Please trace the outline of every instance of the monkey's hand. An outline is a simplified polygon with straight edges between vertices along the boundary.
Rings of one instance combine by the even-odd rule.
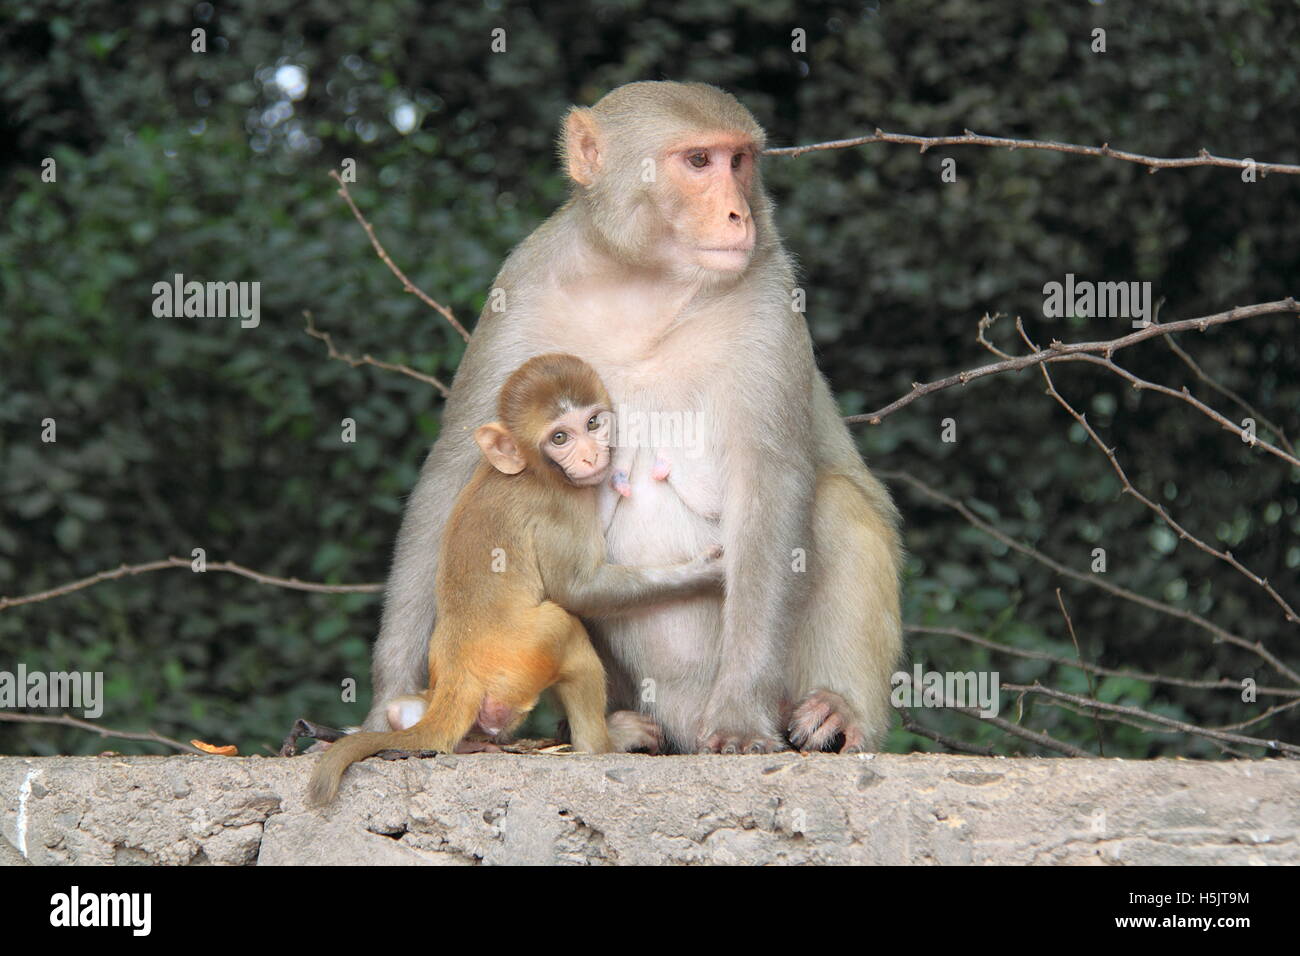
[[[611,486],[623,497],[630,497],[632,493],[628,471],[620,469],[615,471],[611,478]]]
[[[651,473],[653,478],[658,481],[663,481],[667,479],[671,472],[671,461],[663,456],[658,456],[655,461]]]
[[[651,754],[660,754],[666,746],[662,727],[652,718],[637,711],[629,710],[612,712],[607,718],[608,731],[614,752],[625,753],[635,751],[644,751]]]
[[[725,582],[726,569],[725,563],[722,559],[724,553],[722,545],[713,545],[686,565],[693,575],[698,575],[701,580],[717,583]]]

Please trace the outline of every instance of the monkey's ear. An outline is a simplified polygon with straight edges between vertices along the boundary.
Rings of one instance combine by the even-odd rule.
[[[602,166],[603,140],[599,126],[590,108],[573,107],[565,117],[562,152],[569,177],[583,186],[591,185]]]
[[[475,440],[490,464],[502,473],[510,475],[517,474],[525,468],[526,462],[511,434],[502,424],[494,422],[479,427],[475,433]]]

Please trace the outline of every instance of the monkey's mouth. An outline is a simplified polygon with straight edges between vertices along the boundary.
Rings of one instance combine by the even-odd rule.
[[[586,475],[570,475],[570,481],[574,486],[585,487],[601,484],[611,475],[612,462],[607,454]]]
[[[705,268],[721,271],[740,271],[748,265],[754,249],[754,243],[751,241],[743,244],[704,248],[698,248],[697,253],[697,261]]]

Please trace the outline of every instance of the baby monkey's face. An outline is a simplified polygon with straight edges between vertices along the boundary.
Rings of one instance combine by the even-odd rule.
[[[542,452],[562,469],[571,484],[581,487],[599,484],[608,477],[611,461],[609,447],[612,435],[613,413],[601,404],[574,409],[555,419],[549,425],[541,446]]]

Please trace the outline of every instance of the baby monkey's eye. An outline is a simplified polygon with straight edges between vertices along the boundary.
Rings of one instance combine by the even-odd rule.
[[[707,152],[697,152],[688,155],[688,161],[694,168],[702,168],[708,165],[709,159]]]
[[[587,425],[589,431],[596,431],[600,426],[600,421],[598,416],[594,415],[588,420]]]
[[[738,153],[733,155],[731,162],[731,169],[739,169],[743,161],[743,154]]]
[[[569,437],[567,433],[563,431],[558,431],[552,435],[550,441],[557,446],[562,446],[567,442]]]

